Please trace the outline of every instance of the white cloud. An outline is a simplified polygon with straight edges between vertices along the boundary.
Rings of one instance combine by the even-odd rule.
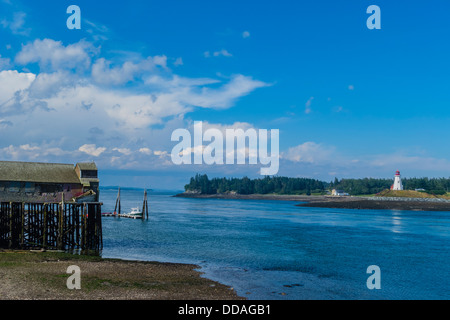
[[[22,145],[21,144],[20,149],[28,151],[32,151],[39,150],[40,148],[36,146],[33,147],[28,144],[24,145]]]
[[[0,22],[1,25],[5,28],[9,28],[14,35],[18,35],[27,36],[30,34],[31,29],[25,27],[25,23],[26,13],[22,12],[14,12],[13,16],[12,21],[9,21],[5,19]]]
[[[333,109],[334,112],[339,113],[344,111],[343,107],[341,106],[335,106]]]
[[[36,106],[28,103],[19,104],[23,102],[22,95],[23,91],[29,88],[31,84],[32,84],[36,77],[33,73],[20,73],[15,70],[9,70],[5,71],[0,71],[0,114],[7,114],[22,113],[26,110],[30,110]]]
[[[282,158],[295,162],[316,164],[323,163],[332,162],[335,158],[334,151],[334,147],[327,147],[317,143],[313,142],[306,142],[297,146],[289,148],[286,152],[282,153]]]
[[[0,71],[0,97],[4,99],[8,97],[11,98],[15,92],[23,90],[28,88],[32,84],[36,77],[33,73],[20,73],[15,70]]]
[[[113,148],[113,151],[117,151],[122,154],[127,155],[129,155],[133,152],[128,148]]]
[[[311,105],[314,98],[315,97],[310,97],[306,103],[305,104],[305,113],[308,114],[312,112]]]
[[[39,64],[40,70],[37,74],[21,72],[16,70],[0,71],[0,130],[8,135],[1,141],[9,145],[0,145],[0,152],[5,159],[52,161],[83,161],[88,156],[96,157],[96,161],[106,166],[152,168],[171,165],[167,152],[171,149],[170,135],[174,128],[186,126],[185,114],[198,108],[223,109],[232,107],[239,98],[270,84],[239,74],[226,78],[190,78],[177,75],[167,68],[167,57],[163,55],[143,58],[139,54],[126,56],[131,59],[119,63],[117,57],[105,60],[93,45],[85,41],[65,45],[59,41],[44,39],[25,44],[15,58],[15,62],[27,68],[31,64]],[[151,127],[157,124],[162,126],[162,130]],[[126,86],[116,87],[130,81]]]
[[[177,89],[198,87],[205,86],[213,84],[217,84],[221,82],[220,80],[208,78],[191,78],[181,77],[177,75],[173,75],[169,77],[164,77],[160,75],[153,74],[148,76],[144,79],[144,83],[150,87],[166,91],[172,91]]]
[[[232,57],[232,54],[227,51],[228,50],[223,49],[222,50],[214,52],[213,54],[215,57],[222,56],[228,57]]]
[[[91,44],[82,40],[74,44],[71,44],[64,46],[61,41],[55,41],[51,39],[38,39],[31,43],[24,45],[16,57],[16,62],[22,65],[26,65],[32,63],[38,63],[42,71],[43,70],[47,70],[58,71],[66,69],[79,69],[84,70],[89,68],[91,63],[91,56],[98,50]]]
[[[176,66],[179,66],[183,65],[183,61],[181,57],[180,57],[176,59],[173,64]]]
[[[245,38],[251,37],[250,36],[250,32],[249,31],[245,31],[242,33],[242,37]]]
[[[204,52],[204,57],[207,58],[211,57],[212,56],[217,57],[221,56],[228,57],[232,57],[233,55],[225,49],[221,49],[223,50],[216,51],[211,54],[211,52],[209,51]]]
[[[152,154],[152,150],[148,148],[144,147],[146,148],[141,148],[140,147],[139,152],[147,155],[151,155]]]
[[[57,94],[61,90],[65,87],[73,84],[72,76],[69,72],[65,71],[59,71],[52,73],[41,73],[37,75],[34,80],[31,84],[29,88],[29,95],[31,98],[42,99],[49,98]]]
[[[108,40],[110,31],[110,29],[104,25],[100,23],[89,20],[84,17],[83,18],[83,25],[88,27],[82,29],[85,29],[87,33],[91,35],[93,40],[96,41],[102,40],[103,41]]]
[[[54,157],[72,156],[73,152],[69,151],[65,151],[58,147],[54,146],[54,143],[44,143],[41,145],[34,145],[26,144],[17,146],[11,145],[0,149],[0,155],[2,159],[13,160],[28,160],[51,161],[57,161]]]
[[[168,154],[168,152],[167,151],[163,151],[157,150],[152,153],[155,155],[161,157],[167,156]]]
[[[8,58],[2,58],[1,54],[0,57],[0,71],[3,70],[9,69],[11,66],[10,59]]]
[[[163,68],[167,68],[167,57],[163,56],[157,56],[153,57],[150,57],[137,63],[129,61],[125,62],[122,66],[111,67],[112,62],[102,58],[98,59],[92,66],[92,75],[93,79],[96,83],[110,85],[120,85],[135,80],[139,76],[155,70],[158,66]]]
[[[101,155],[107,149],[104,147],[99,147],[97,148],[95,144],[85,144],[78,148],[79,152],[80,151],[88,154],[89,155],[97,157]]]
[[[241,75],[234,75],[228,83],[217,89],[213,89],[205,87],[201,89],[201,91],[190,92],[183,95],[182,100],[183,101],[190,105],[206,108],[218,109],[229,108],[235,101],[238,98],[246,95],[258,88],[269,86],[270,85],[261,81],[252,79],[252,77]]]

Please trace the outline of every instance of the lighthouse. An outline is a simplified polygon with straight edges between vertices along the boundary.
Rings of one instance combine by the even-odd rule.
[[[403,190],[403,186],[401,180],[400,172],[397,170],[394,177],[394,183],[392,187],[392,190]]]

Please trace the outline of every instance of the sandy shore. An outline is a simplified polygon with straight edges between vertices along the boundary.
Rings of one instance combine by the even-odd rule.
[[[218,194],[210,195],[190,193],[177,194],[176,197],[194,198],[203,199],[217,199],[258,200],[272,200],[305,202],[296,205],[303,207],[343,208],[348,209],[367,209],[390,210],[405,210],[428,211],[450,211],[450,202],[427,202],[420,199],[408,201],[382,200],[372,200],[362,197],[343,197],[321,196],[291,195],[260,195],[254,194],[250,195],[230,194]]]
[[[103,259],[99,257],[73,255],[65,253],[0,250],[0,300],[144,300],[148,299],[163,300],[240,300],[245,298],[238,297],[233,289],[219,283],[201,277],[201,273],[195,270],[199,266],[184,264],[127,261],[112,259]],[[72,265],[77,265],[81,271],[81,290],[68,290],[66,283],[71,274],[67,273],[67,268]]]

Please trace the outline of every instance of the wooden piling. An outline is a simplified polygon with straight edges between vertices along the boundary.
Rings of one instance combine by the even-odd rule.
[[[101,203],[66,203],[64,200],[59,203],[26,203],[0,202],[0,248],[23,249],[39,248],[46,249],[58,249],[62,250],[77,249],[99,252],[103,248],[102,237],[101,210]]]
[[[146,217],[147,220],[148,218],[148,209],[147,196],[147,192],[145,188],[144,193],[144,197],[142,211],[142,218]]]
[[[120,195],[120,186],[118,189],[118,194],[116,200],[114,212],[114,215],[119,215],[121,214],[121,210]],[[118,208],[118,213],[117,210],[117,206]]]

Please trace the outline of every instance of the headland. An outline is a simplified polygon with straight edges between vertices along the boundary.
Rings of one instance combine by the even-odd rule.
[[[187,192],[175,195],[175,197],[179,197],[201,199],[224,199],[247,200],[267,200],[290,201],[296,201],[301,202],[295,206],[304,207],[339,208],[348,209],[367,209],[390,210],[404,210],[427,211],[450,211],[450,200],[446,199],[433,197],[429,198],[399,197],[390,197],[386,196],[380,197],[340,196],[336,196],[312,195],[308,196],[304,195],[289,195],[267,194],[252,194],[246,195],[233,193],[219,194],[204,194],[198,193]]]

